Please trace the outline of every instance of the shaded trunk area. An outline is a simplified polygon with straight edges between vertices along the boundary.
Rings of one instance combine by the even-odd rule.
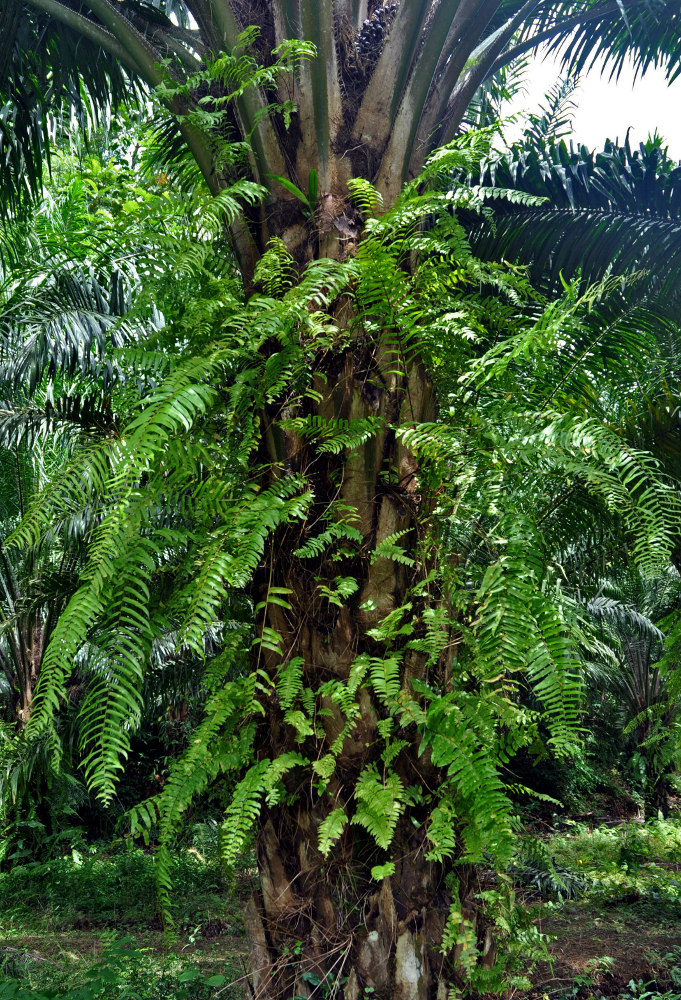
[[[328,864],[314,848],[314,828],[320,820],[314,809],[307,813],[302,806],[296,817],[281,812],[269,818],[260,836],[258,854],[261,873],[261,892],[250,900],[244,918],[251,945],[254,996],[260,998],[282,998],[318,996],[357,1000],[370,995],[387,1000],[444,1000],[450,975],[439,948],[451,901],[440,866],[425,864],[418,831],[397,850],[402,853],[393,878],[376,885],[367,869],[353,863],[353,851],[362,847],[348,838]],[[472,897],[472,886],[464,883],[463,892]],[[469,918],[475,919],[475,905],[470,901]]]
[[[279,802],[263,810],[257,841],[260,889],[249,904],[245,919],[252,950],[253,990],[258,1000],[313,996],[357,999],[370,995],[387,1000],[443,1000],[451,976],[439,947],[456,887],[469,928],[477,928],[474,868],[428,862],[425,826],[428,810],[420,790],[438,785],[438,772],[419,751],[420,738],[415,725],[395,727],[388,757],[384,741],[395,720],[368,686],[359,685],[346,705],[337,691],[353,690],[352,674],[359,657],[386,657],[387,640],[380,624],[394,618],[397,627],[410,590],[428,572],[419,555],[433,503],[420,480],[414,457],[394,433],[398,425],[433,419],[435,408],[432,386],[418,358],[408,359],[387,335],[367,339],[360,331],[344,353],[321,357],[314,377],[320,400],[305,412],[311,424],[350,428],[353,422],[376,418],[376,433],[336,454],[276,424],[282,413],[266,414],[268,454],[262,458],[277,475],[303,473],[315,496],[306,521],[275,535],[256,583],[256,600],[262,604],[258,630],[272,630],[268,644],[259,645],[256,660],[275,683],[286,665],[298,662],[302,671],[295,700],[273,692],[256,740],[258,757],[273,759],[298,752],[310,760],[320,782],[297,778],[295,768],[284,775],[285,794]],[[382,850],[365,827],[353,820],[352,794],[362,773],[374,767],[380,785],[389,767],[413,793],[406,807],[399,810],[390,847]],[[399,665],[399,687],[404,690],[426,677],[426,656],[406,649]],[[349,821],[326,855],[320,851],[320,827],[337,810],[347,810]],[[423,608],[437,605],[441,595],[424,591],[417,600]],[[391,858],[396,868],[389,878],[370,871]],[[385,557],[391,539],[398,539],[404,559]],[[353,548],[342,533],[347,524],[361,541]],[[271,594],[287,595],[285,601],[267,601]],[[272,634],[280,637],[278,648],[272,648]],[[283,416],[300,417],[300,407]]]

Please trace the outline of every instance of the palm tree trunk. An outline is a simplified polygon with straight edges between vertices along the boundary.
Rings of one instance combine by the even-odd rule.
[[[387,859],[366,831],[350,821],[328,859],[319,850],[319,826],[333,810],[343,806],[351,812],[351,795],[362,769],[380,762],[378,726],[387,713],[367,688],[361,688],[356,724],[345,730],[347,719],[330,696],[316,699],[317,720],[304,735],[288,722],[276,693],[271,696],[256,741],[258,758],[274,759],[298,750],[312,760],[321,760],[340,737],[343,744],[325,788],[308,782],[302,788],[290,774],[284,779],[289,798],[263,811],[256,842],[261,886],[248,905],[245,920],[252,951],[254,995],[259,1000],[285,1000],[312,995],[315,984],[324,983],[314,995],[360,1000],[368,987],[385,1000],[422,1000],[445,997],[444,958],[438,949],[452,899],[446,867],[426,860],[425,808],[416,804],[404,810],[389,851],[397,869],[392,876],[376,882],[370,870]],[[266,434],[270,453],[260,456],[275,474],[303,472],[316,497],[304,528],[290,526],[273,537],[255,585],[255,598],[262,608],[258,629],[268,628],[280,636],[280,648],[257,647],[256,662],[275,682],[280,664],[301,657],[304,687],[315,693],[328,681],[347,681],[353,662],[362,654],[381,655],[382,645],[370,631],[391,612],[405,603],[408,588],[424,569],[416,563],[419,534],[430,504],[422,490],[413,456],[398,440],[392,428],[401,423],[433,419],[435,406],[432,385],[417,358],[407,363],[383,335],[374,342],[357,342],[344,353],[320,359],[315,384],[325,388],[311,415],[327,421],[383,417],[383,428],[361,446],[338,455],[320,454],[298,434]],[[325,513],[334,501],[352,509],[363,541],[358,553],[342,556],[327,547],[317,558],[298,558],[293,554],[319,531]],[[437,786],[438,774],[419,751],[419,738],[413,725],[400,734],[406,743],[392,764],[404,787]],[[370,559],[377,545],[401,531],[400,544],[415,561],[414,568],[386,558]],[[476,926],[472,868],[458,868],[462,907],[472,927]],[[339,577],[352,577],[358,585],[350,599],[334,604],[323,593]],[[425,656],[410,651],[403,660],[402,682],[424,678]],[[285,605],[266,602],[272,591],[287,594]]]
[[[352,863],[352,842],[344,843],[331,864],[325,863],[311,843],[310,830],[305,827],[310,817],[302,811],[294,828],[288,824],[292,817],[270,816],[259,836],[259,860],[263,890],[250,900],[244,917],[251,945],[254,996],[261,1000],[289,1000],[290,996],[308,997],[320,986],[318,995],[355,1000],[371,994],[381,1000],[442,1000],[446,995],[445,960],[438,950],[450,903],[441,868],[425,862],[417,831],[396,866],[395,877],[374,883],[367,872],[359,873]],[[467,915],[476,916],[471,907]]]

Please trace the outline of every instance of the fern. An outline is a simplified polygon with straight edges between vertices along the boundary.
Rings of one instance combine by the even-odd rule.
[[[376,435],[384,425],[383,418],[371,416],[355,420],[325,419],[317,415],[309,418],[303,417],[282,421],[281,425],[282,429],[292,431],[309,440],[313,440],[319,453],[338,454],[344,450],[354,450]]]
[[[405,549],[396,543],[410,532],[406,529],[384,538],[375,548],[372,553],[371,558],[372,562],[379,558],[384,558],[392,560],[406,566],[411,567],[415,566],[415,560],[406,553]]]
[[[397,823],[406,803],[405,791],[398,776],[392,772],[382,781],[375,767],[369,766],[362,771],[358,778],[354,794],[356,806],[351,822],[363,826],[375,840],[378,846],[385,850],[390,846]]]
[[[254,275],[254,281],[261,286],[265,294],[275,297],[282,297],[287,290],[294,286],[297,280],[297,269],[294,258],[282,240],[278,238],[272,238],[269,242],[266,250],[258,262]]]
[[[427,856],[428,860],[442,861],[446,858],[455,858],[458,853],[458,847],[456,829],[456,815],[452,803],[446,800],[441,802],[431,811],[427,834],[430,847]]]
[[[347,814],[343,808],[337,808],[330,813],[319,825],[318,830],[318,846],[320,851],[324,857],[328,857],[335,843],[341,836],[348,822]]]
[[[143,808],[133,809],[130,815],[131,830],[134,834],[136,827],[148,828],[158,821],[160,849],[156,859],[156,878],[165,921],[170,922],[171,855],[170,846],[184,815],[194,801],[220,773],[233,771],[238,772],[250,761],[254,734],[253,727],[238,728],[254,713],[262,713],[262,706],[257,696],[266,692],[257,673],[240,681],[229,682],[208,700],[203,720],[197,729],[187,750],[174,762],[162,793]],[[248,827],[232,831],[241,838],[247,836]]]
[[[284,715],[284,722],[291,726],[295,731],[295,738],[298,743],[303,743],[307,738],[315,734],[314,727],[307,713],[300,709],[288,709]]]
[[[352,577],[335,577],[333,581],[334,586],[332,587],[322,584],[318,584],[318,589],[321,595],[330,603],[339,607],[343,606],[345,599],[357,592],[359,585],[356,579]]]
[[[148,585],[138,570],[146,564],[148,580],[155,565],[153,557],[154,547],[150,540],[140,539],[128,554],[129,562],[122,566],[110,594],[115,613],[105,617],[102,626],[104,641],[100,647],[100,654],[91,665],[94,681],[90,686],[80,712],[81,724],[80,745],[85,754],[83,764],[87,780],[97,795],[105,801],[110,800],[115,790],[115,778],[122,765],[121,760],[126,757],[130,739],[141,719],[143,667],[150,653],[152,634],[148,611],[150,600]]]
[[[486,699],[473,698],[463,693],[441,697],[429,707],[422,733],[422,749],[429,745],[433,763],[446,771],[447,779],[439,793],[444,801],[449,797],[451,804],[463,818],[461,833],[466,857],[478,861],[486,848],[500,858],[509,857],[513,849],[514,839],[510,822],[511,808],[500,775],[496,733],[498,725],[506,715],[509,721],[514,718],[514,729],[519,730],[516,708],[492,696]],[[523,738],[526,743],[531,735],[528,731]]]
[[[371,657],[369,667],[369,674],[372,687],[379,698],[388,708],[394,708],[401,688],[401,658],[396,655],[383,657]]]
[[[265,792],[267,806],[274,806],[281,800],[283,791],[282,778],[290,771],[296,767],[303,766],[309,763],[308,759],[295,752],[289,752],[281,755],[271,763],[264,776],[263,785]]]
[[[410,746],[410,742],[407,740],[401,740],[391,741],[387,740],[385,748],[381,755],[381,759],[386,767],[390,767],[393,761],[398,757],[402,750]]]
[[[277,692],[281,706],[285,710],[290,709],[303,688],[303,671],[304,661],[302,657],[295,657],[286,663],[281,665],[279,669],[276,685]]]
[[[323,782],[327,783],[335,771],[336,761],[334,754],[329,753],[312,763],[312,768],[315,774],[319,775]]]
[[[362,178],[351,178],[348,182],[348,190],[353,201],[365,216],[373,216],[379,211],[383,203],[382,195],[369,182]]]
[[[296,549],[293,554],[298,558],[317,558],[324,554],[329,552],[334,542],[341,540],[360,545],[364,539],[361,532],[353,526],[345,523],[333,523],[318,535],[308,539],[304,545]]]
[[[223,862],[227,867],[232,867],[252,831],[260,813],[263,798],[266,791],[266,776],[272,762],[268,759],[263,759],[250,767],[241,781],[237,785],[225,814],[225,820],[221,828],[220,849]]]
[[[389,879],[395,874],[396,866],[394,862],[387,862],[381,865],[373,866],[371,869],[371,877],[376,881],[381,882],[385,879]]]
[[[199,725],[187,750],[173,765],[161,795],[157,800],[161,820],[160,839],[167,844],[176,830],[181,816],[220,770],[239,769],[248,758],[253,729],[246,729],[247,739],[245,745],[240,739],[230,740],[231,733],[238,735],[238,726],[253,713],[262,713],[262,707],[257,695],[266,693],[255,673],[243,680],[229,682],[207,701],[204,720]],[[215,753],[214,740],[227,735],[220,754]]]
[[[412,611],[413,605],[410,601],[391,611],[386,615],[372,628],[368,630],[368,634],[377,641],[387,643],[399,641],[400,637],[407,637],[413,635],[414,627],[411,621],[402,621]]]
[[[547,720],[556,732],[556,739],[566,738],[576,725],[581,701],[581,685],[574,646],[570,641],[559,607],[553,607],[539,586],[540,581],[528,560],[518,552],[491,565],[486,572],[478,596],[480,610],[475,634],[477,663],[484,676],[491,680],[524,672],[528,674],[547,710]]]

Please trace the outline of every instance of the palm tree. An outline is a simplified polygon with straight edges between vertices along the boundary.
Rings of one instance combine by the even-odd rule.
[[[681,584],[678,573],[671,566],[669,571],[654,578],[647,578],[634,571],[620,581],[602,580],[597,592],[586,604],[586,611],[596,619],[614,654],[613,660],[592,663],[588,675],[589,686],[599,692],[606,692],[613,698],[615,721],[622,733],[634,733],[638,755],[645,768],[644,800],[647,814],[667,813],[672,775],[679,765],[679,717],[678,681],[670,682],[669,664],[664,664],[675,645]]]
[[[38,736],[69,682],[76,654],[94,637],[99,658],[82,708],[88,773],[103,798],[110,795],[136,719],[153,641],[171,623],[181,644],[198,651],[230,588],[249,586],[256,612],[252,674],[235,682],[224,650],[208,667],[206,715],[159,798],[138,808],[134,823],[159,822],[161,889],[170,839],[191,798],[220,774],[245,768],[221,835],[228,862],[258,817],[262,890],[245,911],[254,950],[255,987],[260,994],[287,997],[320,979],[338,993],[346,973],[352,989],[401,989],[418,959],[426,989],[459,972],[436,952],[441,941],[466,937],[470,972],[478,933],[489,965],[496,955],[475,900],[475,878],[469,866],[458,866],[459,902],[450,859],[495,850],[502,863],[511,826],[498,764],[534,731],[534,717],[514,701],[518,674],[526,673],[554,742],[564,743],[578,712],[577,652],[546,555],[559,509],[580,527],[591,512],[624,522],[643,560],[655,563],[669,548],[668,490],[656,480],[654,465],[593,418],[588,391],[576,409],[567,390],[545,406],[552,385],[583,388],[599,371],[588,359],[575,374],[567,338],[580,336],[583,315],[599,296],[544,302],[518,273],[473,259],[452,209],[451,164],[480,154],[449,149],[390,214],[370,220],[368,235],[345,262],[311,264],[300,281],[285,245],[274,242],[254,275],[263,292],[244,303],[235,284],[203,281],[205,253],[193,267],[198,277],[171,311],[167,332],[140,359],[158,369],[160,384],[148,387],[127,426],[68,463],[44,500],[33,505],[14,542],[39,538],[85,495],[106,510],[91,541],[87,567],[43,661],[31,726]],[[367,350],[362,410],[337,419],[324,389],[340,357],[346,366]],[[419,380],[391,400],[412,356],[416,342],[448,406],[436,422],[418,419]],[[179,245],[167,260],[166,301],[199,248]],[[376,483],[365,475],[378,437],[386,462]],[[376,331],[385,331],[384,360],[368,354]],[[356,192],[369,214],[378,194],[367,185]],[[428,924],[399,928],[398,920],[413,910]],[[344,329],[337,311],[345,296],[354,308]],[[347,367],[335,385],[355,391]],[[525,407],[508,405],[521,385]],[[460,186],[455,197],[468,206],[471,192]]]
[[[91,392],[50,390],[50,380],[97,366],[104,332],[110,321],[110,296],[87,263],[83,268],[74,245],[71,254],[60,253],[55,246],[55,226],[68,228],[68,205],[62,204],[52,213],[45,206],[35,219],[26,217],[18,224],[5,226],[0,242],[0,329],[2,337],[0,356],[0,440],[2,444],[3,498],[0,525],[0,606],[2,610],[0,667],[6,679],[9,718],[21,728],[28,721],[42,656],[60,612],[78,578],[78,531],[58,530],[39,548],[11,552],[4,543],[39,491],[55,472],[73,434],[101,433],[108,417]],[[71,219],[72,233],[79,232],[82,218]],[[47,433],[53,435],[49,446],[44,442]]]
[[[580,0],[568,4],[530,0],[462,0],[457,4],[415,0],[384,4],[369,0],[259,0],[164,0],[115,4],[107,0],[92,0],[84,10],[61,0],[2,0],[3,67],[0,88],[9,105],[1,124],[3,188],[14,193],[38,180],[43,157],[47,155],[48,112],[68,103],[82,116],[110,99],[114,106],[137,87],[166,85],[164,98],[209,187],[216,193],[227,182],[213,143],[190,112],[207,108],[199,72],[222,51],[233,51],[249,24],[260,29],[254,52],[263,64],[276,64],[275,49],[297,38],[315,44],[316,57],[302,60],[294,77],[261,77],[256,88],[238,94],[228,118],[232,136],[251,137],[253,176],[269,190],[265,224],[232,233],[247,273],[270,235],[283,236],[298,259],[338,252],[348,205],[347,181],[354,176],[371,180],[390,205],[406,180],[417,174],[431,151],[456,136],[472,97],[487,77],[543,43],[561,51],[566,65],[578,70],[601,51],[615,71],[629,54],[640,71],[662,59],[671,77],[680,61],[681,6],[677,0]],[[300,203],[291,194],[291,184],[305,192],[314,173],[320,194],[316,227],[306,226]],[[215,98],[230,82],[225,79],[210,89]],[[288,127],[291,98],[297,109]]]
[[[499,253],[529,267],[536,283],[553,290],[566,279],[578,279],[583,287],[606,276],[638,273],[633,285],[610,298],[607,308],[585,324],[582,338],[571,347],[576,363],[590,352],[599,358],[603,371],[619,374],[615,393],[596,378],[593,387],[604,419],[634,446],[652,452],[678,491],[681,478],[681,440],[676,403],[679,390],[678,340],[681,245],[680,168],[657,134],[633,150],[628,139],[622,147],[608,141],[600,151],[572,147],[552,131],[556,122],[559,128],[566,87],[556,86],[542,118],[535,116],[532,129],[512,149],[484,160],[471,180],[538,196],[542,201],[534,204],[505,202],[497,207],[494,230],[471,217],[469,233],[477,252],[494,260]],[[633,733],[646,771],[645,797],[647,809],[667,811],[670,774],[678,763],[678,699],[659,663],[665,640],[658,626],[666,616],[666,629],[674,624],[681,550],[678,542],[670,553],[674,567],[653,578],[640,575],[631,565],[626,543],[603,510],[594,536],[594,525],[580,542],[572,535],[569,549],[555,552],[567,577],[580,594],[594,594],[585,606],[607,632],[612,657],[592,663],[587,670],[588,685],[615,697],[617,722],[622,730]],[[647,356],[632,364],[637,351],[628,349],[644,336],[648,342]],[[574,385],[559,383],[560,391],[574,392]]]
[[[681,165],[669,155],[662,139],[656,135],[633,149],[628,140],[620,147],[608,140],[600,151],[569,147],[563,139],[533,131],[508,151],[486,157],[470,180],[477,184],[513,189],[542,199],[535,203],[487,200],[496,209],[493,229],[477,216],[468,216],[469,233],[473,247],[483,258],[503,256],[529,267],[534,282],[550,292],[560,288],[562,281],[578,279],[582,288],[605,277],[637,273],[636,281],[609,298],[608,306],[585,323],[582,339],[574,347],[576,361],[592,351],[598,353],[604,371],[620,372],[619,392],[601,395],[603,419],[619,427],[623,436],[635,446],[651,450],[666,473],[678,483],[681,478],[681,444],[676,405],[681,377],[678,348],[679,290],[681,279]],[[560,111],[562,88],[557,87],[553,95],[555,104],[544,117],[544,126],[550,129],[553,111]],[[636,349],[642,335],[648,339],[646,362],[632,364]],[[681,570],[681,546],[677,542],[671,554],[676,569]]]
[[[428,161],[433,149],[456,136],[472,96],[492,71],[545,41],[563,46],[569,64],[580,66],[603,45],[615,63],[631,51],[641,69],[662,57],[672,74],[679,61],[679,2],[588,0],[572,3],[404,0],[384,5],[353,0],[196,0],[158,5],[90,0],[85,8],[57,0],[3,0],[6,87],[14,128],[4,130],[3,182],[9,191],[38,178],[45,147],[47,96],[82,113],[125,94],[126,82],[156,89],[170,114],[158,127],[165,168],[185,182],[188,149],[215,199],[202,207],[227,220],[249,302],[216,284],[204,298],[185,304],[163,359],[172,372],[123,432],[84,463],[71,465],[49,499],[58,507],[83,485],[115,500],[91,546],[91,563],[48,649],[34,719],[45,718],[90,630],[98,628],[109,663],[96,699],[88,701],[91,774],[106,797],[124,751],[157,616],[172,613],[149,599],[155,562],[178,561],[173,613],[185,621],[183,639],[203,635],[228,587],[250,582],[257,623],[250,687],[215,683],[205,722],[161,804],[164,836],[200,783],[257,755],[236,793],[224,835],[230,851],[257,817],[261,887],[246,911],[258,998],[313,994],[319,981],[350,1000],[367,988],[393,997],[442,996],[446,979],[470,963],[477,934],[488,966],[496,953],[477,906],[473,873],[462,864],[457,892],[451,861],[465,848],[470,859],[504,838],[510,827],[495,762],[526,728],[494,683],[526,668],[564,729],[576,713],[571,650],[564,639],[560,607],[548,587],[533,514],[554,509],[568,478],[605,491],[608,505],[628,516],[642,554],[648,538],[668,548],[664,489],[631,499],[626,483],[655,477],[644,456],[626,452],[585,413],[578,433],[560,406],[513,413],[505,403],[518,377],[515,349],[531,357],[559,343],[558,329],[582,308],[564,301],[551,312],[501,269],[478,267],[455,220],[440,211],[450,185],[443,170],[483,155],[473,138],[468,154]],[[438,497],[437,482],[454,525],[465,519],[470,558],[426,556]],[[404,181],[421,178],[384,229],[360,243],[366,219],[395,204]],[[154,517],[171,504],[192,511],[192,528],[176,534]],[[478,339],[498,346],[479,371],[460,344]],[[439,400],[453,392],[451,425],[433,426],[438,407],[429,371],[435,370]],[[17,539],[41,535],[48,506],[35,506]],[[516,517],[499,476],[508,467],[522,516]],[[539,399],[545,374],[539,362],[525,379]],[[604,459],[596,476],[581,449],[584,441]],[[456,349],[428,339],[437,330],[457,336]],[[437,952],[443,940],[450,944],[451,966]],[[481,423],[461,431],[474,407]],[[180,345],[188,357],[167,360]]]
[[[60,613],[77,583],[85,550],[83,542],[102,513],[86,506],[72,511],[38,547],[19,552],[6,549],[5,540],[42,489],[74,451],[113,433],[120,415],[116,401],[125,374],[113,358],[113,349],[135,342],[139,329],[127,316],[140,289],[139,271],[150,267],[163,250],[148,251],[150,237],[160,242],[161,232],[153,229],[143,237],[130,214],[123,214],[125,233],[110,222],[111,194],[124,201],[130,176],[119,170],[108,178],[103,168],[75,170],[67,155],[43,200],[4,224],[0,239],[0,463],[2,478],[0,513],[0,670],[4,675],[8,717],[21,728],[28,721],[43,654]],[[147,334],[160,319],[148,308],[137,316]]]
[[[681,166],[670,155],[661,138],[656,135],[633,149],[628,140],[621,147],[608,140],[602,150],[589,150],[531,130],[507,152],[493,154],[483,160],[473,180],[479,184],[510,188],[537,196],[537,203],[499,204],[494,233],[479,223],[470,229],[476,252],[496,258],[500,254],[530,265],[533,280],[547,288],[561,287],[560,275],[571,280],[578,274],[585,285],[600,280],[604,273],[627,274],[636,271],[645,272],[637,283],[636,298],[676,315],[681,251]]]
[[[135,176],[120,153],[128,153],[130,136],[106,136],[102,160],[72,138],[67,147],[53,150],[53,176],[43,199],[5,222],[0,237],[0,704],[0,821],[3,827],[0,863],[14,864],[49,850],[84,815],[93,816],[93,804],[82,781],[83,744],[77,725],[77,712],[88,690],[101,682],[106,671],[93,634],[79,652],[55,730],[34,741],[26,733],[44,655],[62,610],[77,587],[90,536],[105,514],[106,504],[76,504],[35,547],[8,548],[6,540],[40,492],[57,479],[72,455],[115,433],[129,398],[136,399],[145,378],[114,357],[114,348],[136,346],[142,328],[146,337],[163,323],[155,307],[139,303],[142,274],[162,270],[164,236],[173,242],[184,223],[172,213],[146,215],[147,204],[160,201],[161,189],[140,199]],[[157,729],[159,717],[187,711],[187,701],[196,700],[202,677],[201,660],[190,656],[167,630],[154,642],[144,688],[145,736]],[[206,651],[216,646],[216,635],[250,627],[225,620],[206,635]]]

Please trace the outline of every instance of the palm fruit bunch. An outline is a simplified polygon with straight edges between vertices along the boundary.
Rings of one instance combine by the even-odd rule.
[[[397,10],[397,2],[392,4],[380,6],[375,9],[370,19],[365,19],[355,42],[355,46],[358,57],[366,60],[375,61],[380,53],[385,36]]]

